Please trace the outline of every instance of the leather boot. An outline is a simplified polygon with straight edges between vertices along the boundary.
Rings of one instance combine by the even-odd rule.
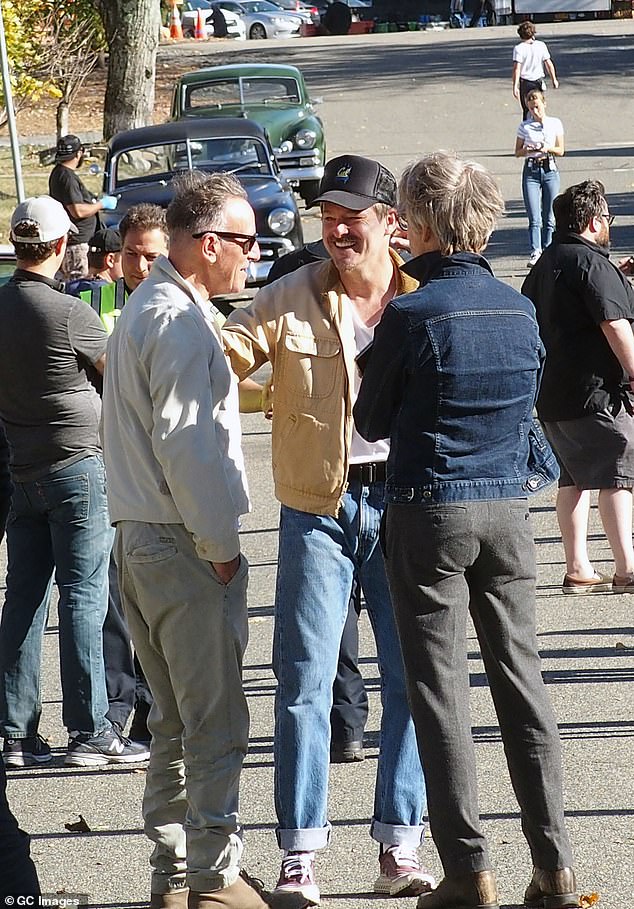
[[[150,900],[149,909],[187,909],[188,901],[188,888],[177,889],[165,894],[160,894],[152,893]]]
[[[571,909],[579,905],[574,872],[572,868],[569,867],[553,871],[545,871],[537,868],[533,868],[533,877],[524,895],[524,905],[533,909]]]
[[[493,871],[479,871],[444,878],[435,890],[419,896],[416,909],[499,909],[495,875]]]
[[[245,872],[241,872],[239,878],[230,886],[222,889],[203,893],[190,890],[186,909],[306,909],[314,904],[298,893],[269,893],[258,880],[250,878]]]

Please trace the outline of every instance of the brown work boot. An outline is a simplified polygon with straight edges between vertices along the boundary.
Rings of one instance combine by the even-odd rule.
[[[265,891],[261,882],[250,877],[242,870],[238,879],[228,887],[213,891],[202,893],[190,890],[186,909],[304,909],[315,904],[296,893],[286,893],[278,894]]]
[[[417,909],[499,909],[495,875],[493,871],[480,871],[444,878],[435,890],[429,893],[420,895],[417,904]]]
[[[177,889],[165,894],[152,893],[149,906],[149,909],[187,909],[188,903],[188,888]]]
[[[574,872],[572,868],[569,867],[553,871],[545,871],[537,868],[533,868],[533,877],[524,895],[524,905],[533,909],[570,909],[579,905]]]

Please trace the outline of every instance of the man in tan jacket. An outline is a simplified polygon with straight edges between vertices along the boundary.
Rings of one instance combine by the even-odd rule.
[[[390,242],[398,227],[395,179],[379,162],[348,154],[328,162],[316,203],[321,205],[323,242],[331,259],[308,264],[260,291],[251,306],[233,313],[222,332],[234,371],[241,380],[269,360],[273,368],[274,405],[272,434],[274,482],[281,509],[273,662],[277,679],[275,757],[275,790],[279,846],[285,851],[276,893],[297,892],[318,904],[320,895],[314,872],[315,851],[328,845],[330,830],[327,815],[330,709],[340,641],[354,578],[359,579],[376,639],[384,710],[371,835],[381,846],[375,891],[394,896],[416,895],[433,887],[433,877],[421,867],[416,853],[423,834],[422,820],[426,802],[414,732],[407,704],[401,655],[378,537],[383,504],[387,442],[365,443],[353,428],[352,408],[361,379],[354,359],[370,343],[385,306],[395,296],[417,286],[398,270],[402,260],[390,250]]]

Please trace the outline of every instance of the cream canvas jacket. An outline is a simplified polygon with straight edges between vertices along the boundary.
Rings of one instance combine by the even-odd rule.
[[[351,306],[332,261],[326,260],[307,265],[260,290],[251,305],[233,312],[222,330],[225,346],[233,368],[241,381],[269,360],[271,364],[273,389],[272,462],[276,496],[284,505],[309,513],[336,515],[346,486],[353,424],[352,395],[356,351]],[[417,282],[399,271],[400,257],[391,252],[397,279],[397,295],[417,288]]]

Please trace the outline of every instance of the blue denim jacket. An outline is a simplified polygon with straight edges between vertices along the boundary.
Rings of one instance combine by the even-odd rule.
[[[494,277],[487,261],[479,255],[464,252],[445,257],[431,252],[409,262],[404,269],[422,282],[419,290],[392,300],[376,329],[354,413],[357,429],[369,441],[390,436],[391,448],[387,468],[386,501],[396,503],[428,503],[524,497],[544,487],[559,475],[555,459],[532,414],[544,355],[532,302]]]

